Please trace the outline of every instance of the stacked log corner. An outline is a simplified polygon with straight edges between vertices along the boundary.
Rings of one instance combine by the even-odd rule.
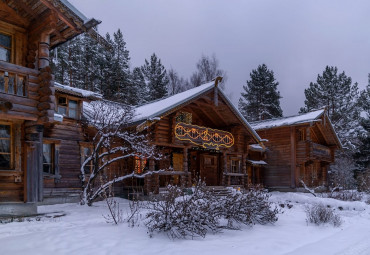
[[[40,72],[38,76],[39,84],[40,86],[38,90],[39,98],[39,102],[37,106],[37,108],[39,111],[39,116],[38,123],[41,124],[51,122],[53,121],[55,102],[54,92],[55,92],[54,86],[53,77],[51,73],[51,68],[48,66],[45,67],[40,69]]]

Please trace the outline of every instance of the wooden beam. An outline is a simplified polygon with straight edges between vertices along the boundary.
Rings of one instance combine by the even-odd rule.
[[[14,3],[18,8],[23,10],[24,11],[34,19],[35,19],[36,21],[37,17],[31,10],[30,12],[31,7],[25,4],[22,0],[17,0],[19,1],[14,1]]]
[[[296,183],[298,183],[298,180],[299,176],[297,176],[296,167],[296,132],[295,127],[291,127],[290,130],[290,134],[291,152],[291,188],[296,188]]]
[[[55,11],[58,15],[59,19],[61,20],[76,31],[80,31],[82,29],[78,29],[77,25],[69,18],[57,8],[52,4],[49,1],[45,0],[40,0],[41,2],[51,10]]]
[[[14,10],[5,3],[1,1],[0,2],[0,20],[3,20],[14,25],[20,26],[24,28],[28,27],[29,25],[29,20],[26,19],[22,17]]]

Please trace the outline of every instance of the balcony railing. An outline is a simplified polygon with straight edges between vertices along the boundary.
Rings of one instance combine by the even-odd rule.
[[[36,70],[31,69],[4,62],[0,62],[0,93],[4,93],[12,95],[19,96],[28,97],[28,78],[29,74],[35,75]]]
[[[227,147],[225,148],[231,147],[234,143],[234,139],[233,135],[229,132],[215,129],[182,123],[181,122],[176,124],[175,131],[175,135],[177,139],[185,141],[189,141],[196,145],[209,149],[214,149],[218,150],[221,147]]]
[[[330,160],[331,158],[331,152],[330,148],[327,147],[316,143],[312,143],[312,153],[313,157],[316,157],[328,159]]]

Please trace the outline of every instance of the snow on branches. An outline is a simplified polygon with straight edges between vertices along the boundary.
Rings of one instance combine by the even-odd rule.
[[[162,156],[155,150],[155,147],[148,142],[146,135],[137,132],[135,128],[130,127],[134,114],[130,106],[120,104],[107,101],[96,101],[85,105],[85,121],[89,129],[92,133],[91,154],[87,155],[81,167],[81,180],[83,184],[83,191],[81,204],[91,205],[96,198],[100,197],[102,193],[114,183],[120,182],[129,178],[143,178],[156,172],[153,171],[142,174],[136,174],[133,168],[129,173],[120,170],[113,177],[109,177],[108,173],[111,167],[123,160],[133,157],[143,159],[147,158],[158,159]],[[86,166],[91,166],[89,174],[86,171]],[[103,182],[98,179],[103,179]]]

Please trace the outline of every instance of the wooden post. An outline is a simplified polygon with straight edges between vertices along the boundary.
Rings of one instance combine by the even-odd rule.
[[[247,180],[246,179],[247,175],[246,177],[247,172],[245,171],[247,171],[246,164],[246,154],[242,154],[242,172],[244,175],[242,178],[242,183],[243,187],[246,187]]]
[[[38,56],[38,67],[39,69],[44,68],[47,66],[49,66],[49,53],[50,39],[50,35],[47,33],[42,33],[41,36],[39,45]]]
[[[299,176],[297,176],[296,167],[296,136],[295,127],[291,127],[290,130],[290,134],[291,134],[290,138],[291,148],[291,188],[296,188],[296,183],[298,183],[298,180]]]
[[[26,139],[29,141],[26,141],[27,146],[26,149],[27,159],[27,163],[26,174],[27,172],[26,181],[26,186],[27,194],[26,192],[27,202],[41,202],[43,199],[43,125],[33,125],[26,128]]]
[[[227,154],[225,150],[223,153],[223,168],[222,183],[225,187],[226,186],[228,181],[226,178],[226,175],[228,171],[227,170]]]

